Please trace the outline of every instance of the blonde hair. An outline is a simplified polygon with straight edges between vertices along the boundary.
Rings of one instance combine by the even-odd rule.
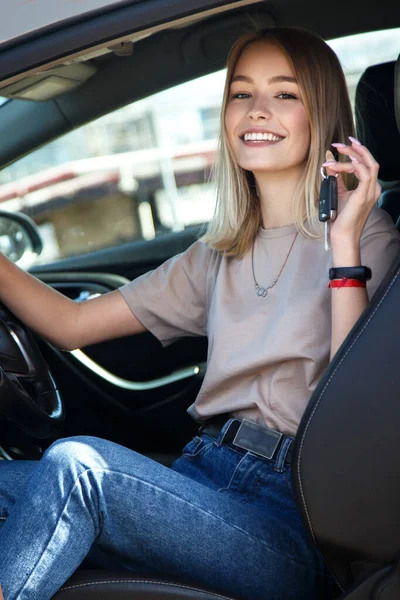
[[[215,213],[202,239],[214,248],[239,259],[249,250],[261,225],[261,209],[253,173],[242,169],[236,162],[225,132],[225,114],[229,96],[231,83],[237,63],[244,50],[251,44],[261,41],[272,42],[283,51],[296,76],[310,124],[310,146],[303,175],[293,200],[293,219],[298,230],[306,237],[316,238],[322,234],[318,216],[318,197],[321,178],[320,167],[332,142],[346,143],[349,135],[354,135],[353,117],[344,74],[336,54],[322,39],[304,29],[288,27],[274,27],[250,33],[238,39],[230,51],[222,106],[218,156],[213,169],[213,176],[216,182],[217,194]],[[345,183],[349,190],[354,187],[354,176],[344,175]]]

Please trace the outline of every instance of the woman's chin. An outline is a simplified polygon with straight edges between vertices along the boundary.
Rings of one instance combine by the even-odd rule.
[[[280,172],[285,168],[281,165],[273,164],[257,163],[253,161],[244,161],[238,165],[243,169],[247,171],[251,171],[255,176],[262,175],[271,174],[275,172]]]
[[[259,176],[259,177],[276,174],[280,176],[285,173],[289,178],[292,173],[296,178],[299,174],[299,170],[304,170],[304,163],[298,164],[286,164],[281,162],[271,163],[265,164],[265,162],[250,161],[242,161],[238,163],[241,168],[245,170],[253,173],[255,177]]]

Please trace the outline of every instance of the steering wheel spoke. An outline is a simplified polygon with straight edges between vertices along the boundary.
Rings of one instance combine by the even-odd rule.
[[[32,437],[40,439],[50,436],[56,428],[60,426],[64,418],[64,409],[61,397],[53,378],[31,332],[9,311],[5,307],[0,305],[0,412],[5,418],[14,422],[19,428]]]

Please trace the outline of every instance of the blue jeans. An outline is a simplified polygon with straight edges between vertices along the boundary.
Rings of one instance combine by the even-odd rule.
[[[171,469],[114,443],[93,437],[76,437],[59,440],[50,447],[39,462],[0,461],[0,518],[4,523],[0,531],[0,580],[6,600],[48,600],[80,565],[88,553],[104,567],[129,569],[135,572],[176,578],[247,600],[325,600],[333,597],[333,583],[297,512],[291,492],[289,466],[283,462],[288,448],[283,447],[273,462],[232,446],[224,445],[204,434],[189,442]]]

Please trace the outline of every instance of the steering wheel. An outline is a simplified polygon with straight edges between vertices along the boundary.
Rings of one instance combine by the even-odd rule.
[[[0,414],[17,425],[22,431],[35,438],[39,439],[49,437],[61,424],[64,418],[64,409],[60,394],[52,376],[30,330],[17,319],[8,309],[0,304]]]

